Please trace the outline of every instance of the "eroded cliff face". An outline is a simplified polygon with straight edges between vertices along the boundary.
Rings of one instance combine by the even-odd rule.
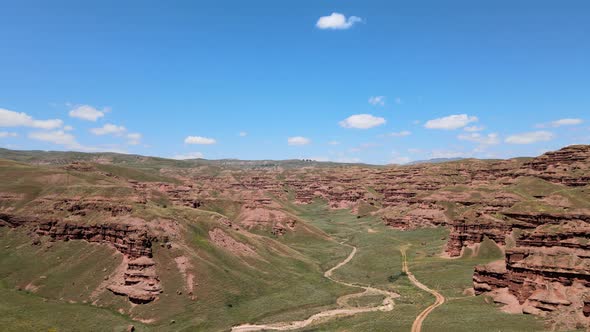
[[[590,181],[590,177],[587,172],[589,167],[588,162],[590,159],[590,149],[584,145],[573,145],[554,152],[549,152],[524,164],[516,173],[520,175],[531,175],[552,182],[575,187],[586,186]]]
[[[515,181],[522,177],[534,177],[560,185],[564,189],[555,188],[549,194],[540,186],[545,186],[541,181],[536,188],[533,182],[526,190],[531,197],[500,208],[493,214],[493,218],[481,209],[474,217],[454,221],[447,249],[451,257],[460,255],[462,247],[481,240],[484,235],[505,247],[505,259],[491,264],[476,267],[473,278],[475,294],[489,294],[498,302],[504,304],[507,312],[532,314],[545,317],[552,329],[572,329],[587,328],[590,324],[590,213],[588,208],[589,194],[583,187],[588,187],[589,151],[587,147],[576,146],[548,153],[525,164],[513,172]]]
[[[541,225],[532,230],[516,231],[514,245],[506,249],[506,259],[483,266],[476,266],[473,278],[475,293],[492,295],[497,302],[506,304],[506,311],[533,314],[546,317],[562,329],[584,328],[590,325],[590,316],[588,308],[590,300],[590,248],[589,243],[590,215],[563,215],[560,222],[557,215],[550,218],[553,223]],[[547,220],[544,218],[535,218],[535,220]]]
[[[106,243],[113,246],[119,251],[130,258],[148,257],[152,257],[152,242],[156,239],[149,232],[145,224],[139,219],[129,219],[120,222],[116,220],[110,222],[93,225],[61,221],[56,221],[42,222],[36,226],[36,233],[41,236],[45,235],[50,237],[54,240],[60,240],[64,241],[75,240],[82,240],[90,242]]]
[[[125,296],[132,302],[138,304],[148,303],[155,300],[162,290],[154,261],[152,259],[152,246],[154,242],[166,240],[165,236],[159,239],[154,232],[149,229],[145,220],[130,217],[107,219],[97,224],[88,224],[82,221],[71,221],[54,219],[48,220],[46,218],[33,215],[24,215],[18,216],[4,213],[0,213],[0,226],[17,227],[26,227],[30,229],[34,243],[38,243],[42,237],[46,237],[53,241],[86,241],[92,243],[99,243],[113,247],[124,256],[122,265],[110,281],[106,288],[115,294]],[[88,204],[82,203],[78,205],[88,206]]]
[[[463,248],[483,242],[486,237],[492,240],[497,244],[502,246],[506,244],[506,237],[512,230],[511,225],[496,218],[491,216],[477,213],[479,214],[473,219],[465,218],[457,220],[453,220],[449,237],[446,248],[446,252],[452,257],[456,257],[461,256]]]

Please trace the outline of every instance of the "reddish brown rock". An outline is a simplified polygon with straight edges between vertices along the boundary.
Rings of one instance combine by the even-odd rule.
[[[126,258],[123,263],[127,265],[122,282],[117,282],[106,287],[115,294],[125,296],[132,302],[136,304],[141,304],[148,303],[155,300],[162,291],[159,279],[156,272],[155,263],[152,259],[144,256],[130,260]]]
[[[76,223],[60,221],[51,221],[47,222],[42,222],[37,226],[36,233],[43,236],[44,235],[49,236],[53,239],[66,241],[71,240],[84,240],[90,242],[106,243],[114,246],[117,250],[130,257],[139,257],[144,256],[151,257],[152,253],[151,247],[155,237],[150,235],[145,224],[137,223],[123,223],[111,222],[102,224],[90,225],[82,223]]]
[[[452,227],[447,244],[446,251],[451,257],[455,257],[460,256],[464,247],[480,243],[487,237],[500,245],[504,245],[506,236],[512,231],[512,226],[504,221],[495,218],[489,215],[478,214],[476,218],[470,219],[465,218],[452,221]]]
[[[550,217],[544,215],[526,221],[540,222],[540,220],[551,221],[553,224],[545,224],[524,232],[516,237],[515,246],[507,249],[505,260],[484,266],[476,266],[473,278],[476,294],[498,294],[497,290],[505,290],[517,299],[521,312],[550,317],[558,322],[561,328],[573,329],[590,324],[588,316],[588,299],[590,295],[590,251],[588,245],[588,239],[590,224],[585,221],[585,216],[575,215],[561,216],[564,221],[555,224],[557,216]],[[566,315],[565,321],[558,318]]]
[[[590,147],[587,145],[573,145],[564,148],[557,151],[549,152],[528,162],[522,166],[519,173],[538,177],[547,181],[576,187],[589,185],[590,181]]]

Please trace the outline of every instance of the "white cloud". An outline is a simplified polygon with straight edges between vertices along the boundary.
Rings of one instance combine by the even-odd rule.
[[[333,141],[329,141],[328,144],[329,145],[338,145],[342,144],[338,141],[334,140]]]
[[[73,135],[62,130],[58,130],[54,131],[47,131],[33,132],[28,134],[28,138],[41,141],[55,144],[64,146],[70,150],[82,151],[91,152],[105,152],[128,153],[128,152],[115,146],[107,147],[95,147],[85,146],[78,143],[76,139]]]
[[[536,125],[537,128],[556,127],[567,126],[578,125],[583,123],[584,122],[582,119],[578,118],[564,118],[554,121],[553,121],[547,124],[540,124]]]
[[[129,133],[128,135],[127,133],[128,144],[131,145],[137,145],[141,143],[142,135],[143,134],[137,133]]]
[[[452,130],[464,127],[468,124],[473,122],[477,122],[478,118],[475,116],[469,116],[466,114],[460,114],[458,115],[452,115],[445,117],[430,120],[425,123],[424,127],[429,129],[433,129]]]
[[[56,144],[65,146],[72,149],[78,149],[82,147],[76,140],[74,136],[65,132],[61,130],[56,131],[49,131],[37,132],[29,133],[28,137],[37,140]]]
[[[93,134],[98,135],[108,135],[110,134],[120,136],[124,134],[127,130],[124,126],[118,126],[113,124],[107,123],[109,124],[105,124],[103,127],[97,128],[93,128],[90,130]]]
[[[71,126],[67,125],[68,126],[65,126],[64,125],[63,130],[67,131],[71,131],[75,129]]]
[[[128,133],[126,127],[108,123],[102,126],[104,127],[93,128],[89,131],[95,135],[103,136],[104,135],[112,135],[120,137],[123,136],[127,139],[127,144],[132,145],[137,145],[141,144],[142,137],[144,136],[140,133],[135,132],[133,133]]]
[[[486,128],[483,126],[467,126],[469,127],[464,127],[463,129],[468,132],[476,132],[484,130]]]
[[[356,114],[358,115],[353,115],[349,117],[344,120],[339,122],[340,126],[347,128],[367,129],[382,125],[386,123],[385,119],[381,117],[377,117],[369,114]]]
[[[78,118],[84,120],[91,121],[95,121],[100,118],[104,116],[105,113],[111,110],[108,108],[103,108],[101,111],[92,106],[88,105],[79,105],[72,109],[69,113],[70,117]]]
[[[182,160],[191,159],[195,159],[202,158],[205,156],[200,152],[190,152],[188,153],[182,154],[178,154],[172,157],[172,159]]]
[[[0,138],[11,137],[17,137],[18,135],[17,133],[11,132],[0,132]]]
[[[198,136],[189,136],[185,138],[184,142],[187,144],[191,144],[208,145],[215,144],[217,140],[210,138]]]
[[[565,119],[561,119],[551,122],[552,126],[557,127],[561,126],[574,125],[578,125],[584,122],[582,121],[584,120],[577,118],[563,118]]]
[[[59,119],[41,120],[36,120],[32,117],[25,113],[21,112],[16,112],[9,110],[0,108],[0,127],[29,127],[41,129],[47,129],[47,130],[59,128],[63,125],[63,121]]]
[[[380,106],[384,106],[385,104],[385,96],[373,96],[368,99],[368,101],[369,103],[376,106],[378,105]]]
[[[506,143],[515,144],[529,144],[539,142],[549,141],[554,138],[554,134],[550,132],[546,131],[537,131],[533,132],[530,132],[513,135],[506,138],[505,141]]]
[[[394,132],[387,134],[387,136],[396,137],[403,137],[411,135],[411,132],[406,130],[398,132]]]
[[[298,146],[310,144],[311,142],[311,140],[305,137],[300,136],[297,136],[293,137],[289,137],[287,141],[288,141],[288,145],[294,146]]]
[[[320,29],[346,29],[351,28],[354,24],[358,22],[362,22],[362,18],[355,16],[351,16],[347,18],[342,14],[335,12],[328,16],[323,16],[318,19],[316,26]]]
[[[247,132],[243,131],[241,132],[239,132],[239,136],[241,137],[245,137],[249,134]]]
[[[474,132],[473,133],[467,134],[462,134],[458,136],[458,139],[463,140],[474,142],[484,145],[492,145],[499,144],[500,141],[498,135],[499,134],[493,133],[486,135],[481,135],[480,133]]]

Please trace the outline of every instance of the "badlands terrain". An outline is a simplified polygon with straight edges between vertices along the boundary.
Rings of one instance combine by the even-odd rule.
[[[0,150],[0,325],[3,331],[228,331],[298,330],[303,331],[538,331],[547,330],[588,331],[590,312],[590,146],[576,145],[536,157],[505,160],[462,160],[401,166],[379,166],[302,161],[174,160],[132,155]]]

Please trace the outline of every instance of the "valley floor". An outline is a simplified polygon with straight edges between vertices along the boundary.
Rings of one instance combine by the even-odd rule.
[[[436,291],[446,298],[446,302],[424,317],[422,331],[543,331],[542,321],[531,316],[505,314],[494,305],[486,302],[485,297],[475,297],[463,294],[465,290],[471,287],[473,266],[494,260],[502,256],[499,249],[492,245],[483,245],[477,256],[454,259],[441,258],[440,254],[448,236],[448,230],[441,228],[410,231],[396,231],[385,226],[378,220],[368,216],[358,219],[344,210],[329,210],[320,205],[301,206],[303,216],[313,224],[340,241],[344,241],[359,248],[356,257],[347,265],[336,271],[335,276],[341,280],[366,284],[382,289],[390,290],[399,294],[394,311],[364,314],[327,321],[308,330],[331,331],[410,331],[416,318],[434,302],[434,297],[429,293],[416,287],[403,269],[403,251],[407,256],[409,269],[417,280]]]

